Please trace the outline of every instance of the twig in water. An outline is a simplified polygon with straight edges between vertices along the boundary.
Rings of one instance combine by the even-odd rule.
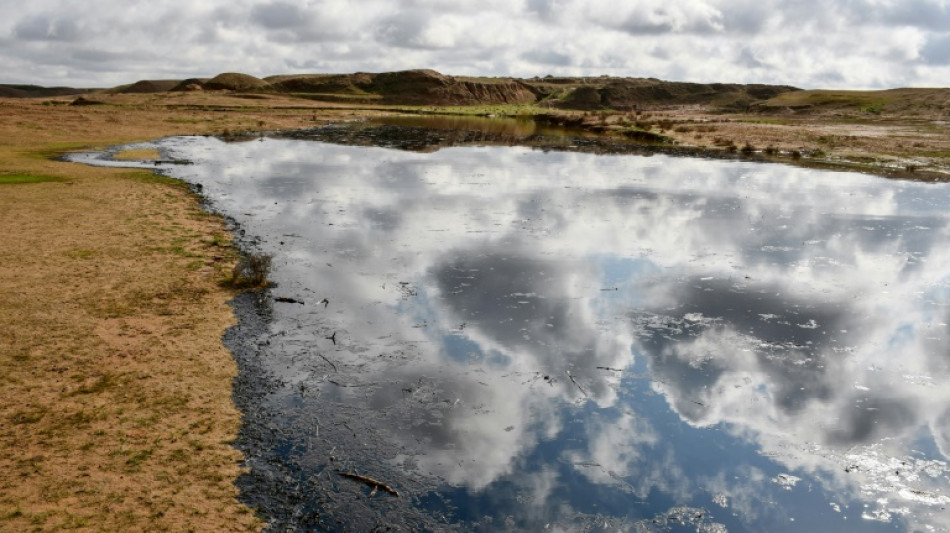
[[[589,398],[589,396],[587,392],[579,385],[569,371],[564,372],[566,373],[566,374],[569,378],[577,387],[584,395],[584,396]]]
[[[353,473],[338,471],[338,475],[359,481],[372,487],[373,487],[373,491],[371,492],[370,496],[374,495],[377,489],[381,489],[398,497],[399,493],[393,488],[386,484],[369,477]]]
[[[316,353],[317,357],[318,356],[328,363],[332,367],[334,371],[338,373],[338,369],[337,368],[333,362],[323,355],[319,353]]]
[[[334,332],[331,336],[324,337],[327,339],[332,341],[335,346],[336,344],[336,333],[338,332]]]

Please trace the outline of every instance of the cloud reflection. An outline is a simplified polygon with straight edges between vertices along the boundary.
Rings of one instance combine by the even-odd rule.
[[[279,286],[309,300],[309,305],[279,310],[278,323],[340,334],[333,347],[344,377],[368,384],[365,393],[326,384],[327,365],[317,359],[287,374],[335,400],[361,404],[389,442],[413,457],[418,469],[474,492],[505,481],[545,473],[527,485],[534,507],[551,509],[558,498],[580,502],[581,494],[565,493],[574,476],[646,499],[661,493],[672,503],[706,505],[718,492],[732,502],[744,528],[766,524],[751,495],[766,486],[787,515],[806,512],[804,495],[766,480],[765,468],[794,472],[837,497],[879,505],[893,525],[947,527],[933,514],[945,502],[950,413],[948,311],[950,249],[949,188],[889,181],[853,174],[831,174],[779,166],[656,157],[608,157],[571,153],[542,153],[520,148],[458,148],[427,154],[271,140],[229,146],[206,138],[171,141],[169,147],[198,164],[181,170],[275,254]],[[679,431],[733,441],[699,467]],[[566,469],[537,461],[553,445]],[[892,481],[879,465],[906,464]],[[333,303],[323,313],[311,306],[323,296]]]

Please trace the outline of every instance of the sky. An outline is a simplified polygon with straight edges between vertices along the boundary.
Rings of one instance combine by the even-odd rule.
[[[0,0],[0,83],[32,83],[49,86],[108,87],[144,79],[177,79],[213,76],[222,72],[241,72],[261,77],[275,74],[373,72],[430,68],[446,74],[525,77],[557,75],[652,77],[678,81],[789,84],[803,88],[876,89],[899,87],[941,87],[950,85],[950,0],[481,0],[477,2],[461,0],[91,0]]]

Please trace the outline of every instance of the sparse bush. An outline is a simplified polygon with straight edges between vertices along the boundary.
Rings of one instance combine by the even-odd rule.
[[[737,147],[734,141],[721,137],[715,137],[713,140],[713,144],[717,146],[726,147],[728,150],[731,146],[734,152],[737,148]]]
[[[771,145],[769,145],[764,149],[764,153],[768,155],[774,155],[778,153],[778,149],[775,147]]]
[[[802,155],[801,151],[797,150],[793,150],[790,154],[792,158],[796,160],[801,159]]]
[[[747,142],[746,142],[742,148],[741,150],[743,154],[744,154],[748,155],[753,153],[757,150],[756,149],[751,143]]]
[[[270,271],[272,259],[270,255],[259,253],[248,253],[240,258],[233,268],[231,278],[225,282],[226,285],[235,288],[243,289],[256,288],[262,288],[268,285],[267,277]]]

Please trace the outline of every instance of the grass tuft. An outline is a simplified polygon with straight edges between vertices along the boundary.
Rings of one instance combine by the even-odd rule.
[[[248,289],[263,288],[268,285],[267,278],[270,272],[272,258],[270,255],[259,253],[248,253],[239,259],[232,270],[231,277],[223,281],[222,285],[237,289]]]

